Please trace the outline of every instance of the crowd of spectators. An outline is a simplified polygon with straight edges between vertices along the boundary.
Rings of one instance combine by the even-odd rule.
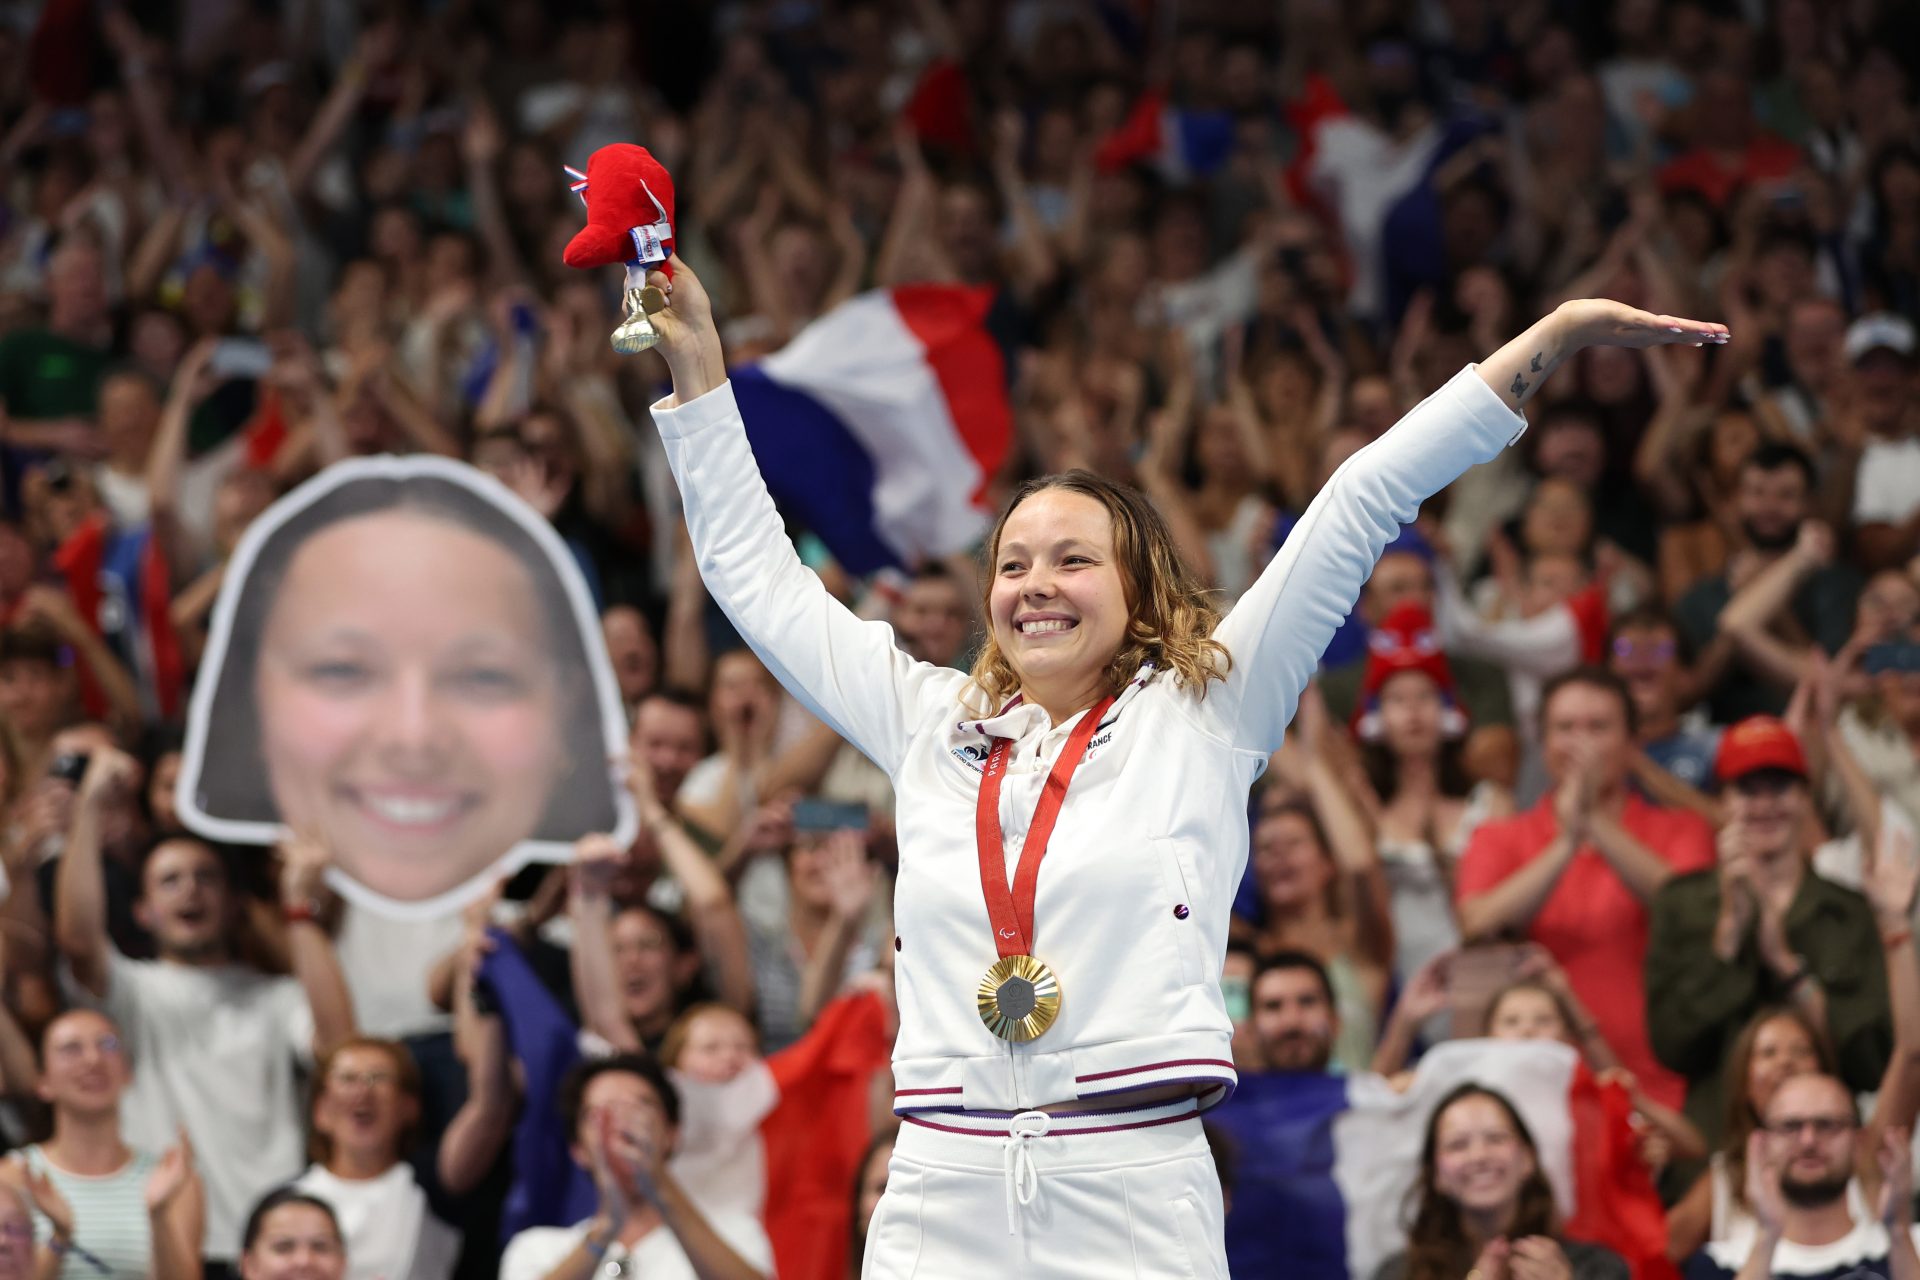
[[[858,291],[931,281],[988,290],[1016,432],[987,508],[1029,475],[1082,466],[1145,489],[1225,608],[1261,571],[1329,475],[1447,377],[1565,299],[1597,295],[1731,326],[1726,347],[1586,351],[1532,406],[1521,443],[1435,499],[1386,551],[1249,807],[1252,853],[1225,967],[1243,1077],[1404,1072],[1449,1037],[1562,1040],[1626,1097],[1673,1261],[1697,1276],[1919,1275],[1908,1144],[1920,1093],[1920,983],[1912,932],[1920,767],[1920,10],[1896,0],[1186,0],[748,0],[686,5],[417,0],[0,3],[0,1134],[0,1275],[571,1279],[625,1257],[628,1275],[846,1277],[887,1172],[893,804],[886,777],[788,698],[704,596],[647,407],[668,389],[661,361],[612,353],[620,281],[568,272],[559,252],[583,218],[562,172],[608,142],[643,142],[676,175],[679,251],[708,284],[732,363],[759,359]],[[235,542],[277,496],[337,461],[388,452],[458,457],[501,480],[562,536],[591,591],[630,726],[637,841],[585,840],[568,869],[531,868],[462,914],[403,925],[331,898],[325,848],[226,849],[189,835],[174,807],[182,719]],[[1467,1086],[1433,1109],[1394,1278],[1556,1280],[1626,1274],[1618,1238],[1557,1215],[1528,1126],[1499,1091]],[[919,660],[966,668],[979,633],[980,568],[961,556],[856,581],[796,527],[808,563]],[[1242,1188],[1227,1233],[1237,1268],[1284,1245],[1296,1205]],[[1225,1104],[1222,1176],[1251,1131]]]

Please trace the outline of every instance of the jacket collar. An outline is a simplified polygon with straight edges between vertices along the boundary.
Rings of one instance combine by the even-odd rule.
[[[1021,741],[1037,732],[1043,734],[1051,730],[1046,710],[1017,695],[992,716],[955,722],[954,729],[957,734],[968,737],[1003,738]],[[1152,663],[1145,663],[1136,673],[1106,712],[1100,727],[1113,723],[1147,685],[1161,674]],[[1076,721],[1070,720],[1057,727],[1064,730]]]

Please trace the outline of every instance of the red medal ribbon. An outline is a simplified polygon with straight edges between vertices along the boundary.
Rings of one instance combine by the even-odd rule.
[[[1014,741],[997,737],[986,761],[977,801],[976,830],[982,887],[999,956],[1030,955],[1038,871],[1071,780],[1114,697],[1108,696],[1090,708],[1071,734],[1052,767],[1025,839],[1011,889],[1007,883],[1003,838],[998,809],[1005,764]]]

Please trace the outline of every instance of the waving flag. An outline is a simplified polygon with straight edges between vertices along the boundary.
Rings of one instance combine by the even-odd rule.
[[[1141,94],[1122,123],[1097,143],[1093,161],[1102,172],[1111,172],[1136,164],[1151,166],[1170,182],[1181,186],[1212,174],[1224,166],[1232,151],[1236,125],[1231,113],[1184,108],[1173,105],[1162,88],[1154,87]]]
[[[1570,1236],[1603,1243],[1628,1257],[1637,1280],[1668,1280],[1674,1273],[1664,1257],[1664,1219],[1647,1172],[1637,1164],[1630,1144],[1597,1140],[1625,1122],[1625,1112],[1605,1099],[1621,1086],[1599,1086],[1565,1045],[1542,1041],[1463,1040],[1444,1043],[1424,1056],[1406,1093],[1397,1092],[1377,1075],[1331,1076],[1244,1072],[1234,1095],[1208,1118],[1227,1134],[1235,1149],[1236,1183],[1226,1233],[1230,1268],[1234,1275],[1286,1275],[1303,1280],[1369,1280],[1383,1261],[1403,1249],[1426,1127],[1436,1104],[1461,1083],[1479,1083],[1508,1097],[1526,1122]]]
[[[987,530],[984,488],[1004,459],[1012,428],[1005,365],[1000,348],[983,326],[993,291],[952,285],[914,285],[874,291],[850,299],[810,324],[779,352],[731,372],[732,384],[762,474],[781,509],[820,537],[842,566],[860,575],[969,550]]]

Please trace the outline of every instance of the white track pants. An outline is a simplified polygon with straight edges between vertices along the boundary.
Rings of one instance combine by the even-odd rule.
[[[1064,1116],[935,1113],[906,1119],[890,1162],[887,1187],[870,1225],[862,1272],[866,1280],[980,1280],[1013,1276],[1027,1280],[1227,1280],[1222,1195],[1213,1161],[1192,1099],[1118,1114]]]

